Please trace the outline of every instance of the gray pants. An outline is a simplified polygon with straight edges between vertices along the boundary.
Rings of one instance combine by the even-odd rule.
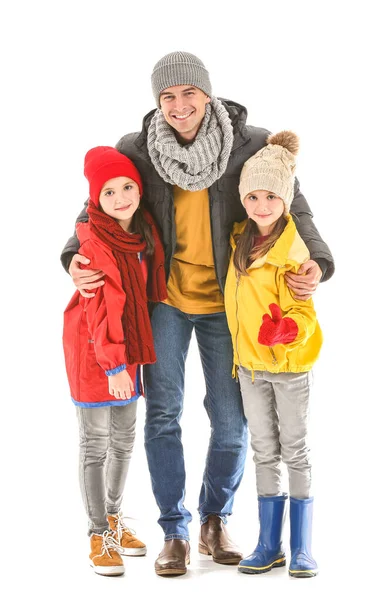
[[[310,498],[311,492],[311,466],[309,460],[309,450],[306,443],[310,384],[312,373],[270,373],[266,371],[255,371],[253,383],[251,371],[243,367],[239,367],[238,372],[245,415],[248,421],[251,438],[251,446],[254,452],[254,459],[256,466],[257,492],[261,496],[275,496],[281,494],[281,459],[287,465],[289,478],[289,490],[291,496],[300,499]]]
[[[112,406],[93,408],[84,408],[76,407],[79,425],[80,442],[79,465],[79,475],[81,492],[84,504],[89,521],[89,536],[93,533],[102,533],[109,528],[106,514],[115,514],[119,512],[121,505],[126,478],[134,444],[137,402],[134,401],[124,406]]]

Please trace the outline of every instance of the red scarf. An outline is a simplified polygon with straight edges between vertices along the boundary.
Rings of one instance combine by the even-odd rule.
[[[139,234],[129,234],[111,217],[101,211],[90,202],[87,211],[89,216],[90,228],[103,242],[111,248],[119,269],[126,298],[122,320],[126,343],[126,353],[128,364],[142,364],[155,362],[156,358],[149,314],[147,304],[148,300],[158,302],[167,298],[167,291],[164,266],[164,256],[163,247],[153,219],[147,211],[141,208],[145,220],[150,225],[155,245],[154,254],[148,257],[148,270],[147,291],[137,253],[145,251],[146,243]]]

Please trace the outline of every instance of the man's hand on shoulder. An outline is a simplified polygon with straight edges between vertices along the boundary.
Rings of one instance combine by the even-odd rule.
[[[103,271],[91,269],[82,268],[82,265],[88,265],[90,261],[87,257],[79,254],[75,254],[72,259],[69,268],[69,272],[77,289],[84,298],[92,298],[96,294],[89,291],[102,286],[104,282],[102,278],[104,275]]]

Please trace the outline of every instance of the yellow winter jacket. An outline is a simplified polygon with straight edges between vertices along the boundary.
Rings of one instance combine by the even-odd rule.
[[[304,301],[294,299],[283,277],[287,271],[297,272],[301,264],[309,259],[308,249],[298,233],[291,215],[282,234],[275,244],[265,256],[257,258],[247,270],[250,276],[237,276],[233,262],[235,246],[234,236],[243,232],[247,222],[235,223],[230,240],[232,252],[225,288],[225,309],[233,343],[235,372],[237,366],[244,366],[253,372],[263,370],[271,372],[305,372],[310,370],[318,357],[322,343],[322,334],[316,316],[312,299]],[[272,302],[278,304],[282,311],[282,317],[291,317],[298,325],[298,335],[291,344],[278,344],[271,348],[258,343],[258,335],[263,315],[270,312],[269,306]]]

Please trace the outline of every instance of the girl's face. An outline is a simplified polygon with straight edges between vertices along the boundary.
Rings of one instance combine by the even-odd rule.
[[[270,191],[262,190],[256,190],[249,193],[244,200],[244,204],[248,217],[255,222],[261,235],[268,235],[272,229],[275,223],[284,212],[284,204],[282,199]]]
[[[122,176],[108,180],[104,185],[100,193],[99,199],[100,205],[104,212],[118,221],[119,224],[128,232],[133,216],[139,205],[140,199],[139,186],[130,178]]]

